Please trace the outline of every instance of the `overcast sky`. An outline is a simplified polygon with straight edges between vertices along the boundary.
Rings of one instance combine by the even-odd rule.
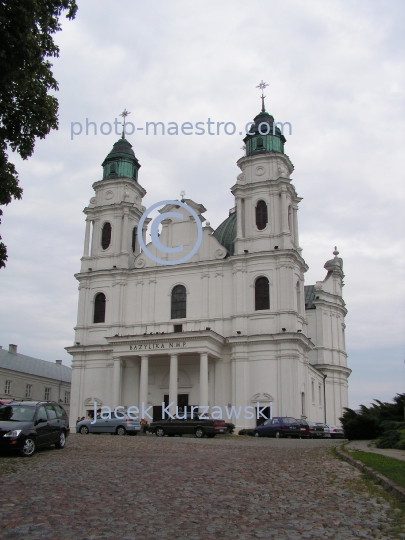
[[[148,191],[143,203],[148,206],[161,199],[180,198],[180,192],[208,208],[205,217],[215,229],[235,206],[230,190],[239,172],[235,162],[243,155],[241,130],[260,110],[259,91],[255,88],[262,79],[270,85],[266,90],[266,109],[279,121],[292,123],[285,149],[296,169],[291,178],[302,201],[299,212],[300,242],[307,265],[306,284],[313,284],[327,275],[323,267],[336,245],[344,262],[348,365],[351,369],[349,399],[351,408],[378,398],[389,402],[396,393],[405,392],[404,307],[404,76],[405,3],[401,1],[247,1],[129,0],[81,0],[75,21],[63,21],[63,31],[55,36],[62,52],[54,62],[54,74],[61,88],[57,95],[60,104],[59,129],[37,143],[34,155],[25,163],[12,154],[9,159],[16,164],[24,194],[22,201],[14,201],[5,209],[1,232],[10,257],[5,270],[0,270],[0,345],[18,344],[18,352],[47,360],[62,359],[67,366],[72,362],[63,347],[73,344],[78,295],[74,274],[79,271],[86,225],[82,211],[93,195],[92,184],[101,178],[103,161],[118,137],[99,133],[102,122],[114,122],[125,106],[131,113],[128,119],[141,128],[148,122],[232,122],[238,127],[235,135],[150,135],[138,129],[129,139],[142,166],[138,181]],[[71,122],[82,122],[83,134],[71,138]],[[85,133],[86,118],[97,124],[97,135]]]

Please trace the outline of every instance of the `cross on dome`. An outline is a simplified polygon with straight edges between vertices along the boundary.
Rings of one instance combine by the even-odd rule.
[[[262,104],[262,112],[265,112],[264,99],[266,97],[263,93],[265,88],[269,86],[269,85],[262,80],[256,88],[258,88],[262,90],[262,96],[261,94]]]
[[[122,137],[120,138],[124,139],[125,137],[125,121],[127,116],[131,113],[124,108],[124,110],[119,116],[123,117],[123,126]]]

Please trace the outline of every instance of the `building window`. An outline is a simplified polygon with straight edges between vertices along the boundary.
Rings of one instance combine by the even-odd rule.
[[[318,385],[319,397],[319,405],[321,408],[322,404],[322,392],[321,385]]]
[[[257,140],[257,144],[256,147],[259,148],[263,148],[263,140],[260,136]]]
[[[288,226],[290,233],[292,230],[292,226],[291,228],[292,222],[292,212],[291,205],[289,205],[288,210]]]
[[[178,285],[173,288],[171,296],[171,318],[174,319],[186,318],[186,288],[182,285]]]
[[[94,323],[104,323],[105,321],[106,302],[106,298],[104,294],[102,293],[98,293],[95,298],[94,305]]]
[[[301,394],[301,416],[306,416],[305,413],[305,394],[303,391]]]
[[[315,403],[315,386],[314,381],[311,381],[311,385],[312,397],[312,402]]]
[[[261,310],[270,309],[269,279],[265,277],[260,277],[256,279],[255,286],[255,310]]]
[[[296,285],[296,293],[297,307],[297,311],[300,315],[301,311],[301,290],[300,281],[298,281]]]
[[[5,383],[5,393],[6,395],[10,395],[11,393],[11,382],[10,380],[6,380]]]
[[[136,250],[137,228],[138,227],[134,227],[132,231],[132,250],[134,254]]]
[[[32,386],[31,384],[27,384],[26,386],[26,390],[25,397],[27,398],[31,398],[31,394]]]
[[[51,388],[45,388],[44,400],[47,401],[51,400],[50,399],[50,396]]]
[[[101,243],[103,250],[106,250],[109,246],[111,242],[111,234],[112,228],[110,222],[105,222],[102,229],[102,234]]]
[[[181,324],[177,325],[174,325],[174,333],[179,333],[183,331],[183,325]]]
[[[261,200],[257,202],[256,211],[256,225],[259,231],[260,230],[264,230],[268,222],[268,218],[267,205],[265,201]]]
[[[64,400],[64,404],[68,405],[70,402],[70,392],[66,392],[65,390]]]

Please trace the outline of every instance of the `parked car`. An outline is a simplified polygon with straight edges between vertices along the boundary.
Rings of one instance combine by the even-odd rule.
[[[329,426],[323,423],[318,422],[318,423],[315,424],[320,427],[323,428],[323,438],[331,438]]]
[[[330,434],[331,438],[345,438],[344,430],[341,428],[334,425],[328,425],[329,431],[330,429]]]
[[[323,438],[324,436],[324,428],[316,423],[309,421],[307,421],[309,428],[310,434],[310,438]]]
[[[309,426],[307,421],[303,419],[296,419],[297,422],[300,426],[300,437],[303,438],[309,438],[310,436],[310,431]]]
[[[219,434],[227,434],[227,428],[224,420],[214,419],[204,414],[202,419],[200,417],[193,419],[189,416],[185,419],[167,419],[153,422],[147,427],[147,431],[156,434],[156,436],[161,437],[168,435],[170,436],[188,434],[194,434],[197,438],[201,438],[205,436],[212,438]]]
[[[295,418],[289,417],[274,417],[267,420],[261,425],[256,427],[254,431],[256,437],[265,437],[265,436],[278,438],[285,437],[295,437],[299,438],[301,433],[300,429],[300,425]]]
[[[70,432],[68,417],[63,407],[54,402],[48,401],[14,401],[0,407],[0,448],[4,450],[18,451],[23,457],[29,457],[33,455],[37,448],[49,446],[54,444],[56,448],[63,449],[66,443],[66,439]]]
[[[131,434],[134,435],[141,431],[139,419],[136,420],[130,417],[125,413],[119,413],[117,416],[113,411],[110,418],[104,416],[108,416],[104,413],[103,416],[97,415],[96,420],[92,419],[82,420],[76,424],[76,432],[81,434],[98,433],[107,433],[119,435]]]

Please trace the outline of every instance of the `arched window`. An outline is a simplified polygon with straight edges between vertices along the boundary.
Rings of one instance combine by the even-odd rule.
[[[269,279],[265,277],[260,277],[256,279],[255,286],[255,310],[261,310],[270,309]]]
[[[263,140],[260,136],[257,140],[257,148],[263,148]]]
[[[171,296],[171,319],[175,319],[186,318],[186,288],[182,285],[178,285],[173,288]]]
[[[256,225],[259,230],[263,230],[266,226],[268,221],[268,217],[267,206],[266,202],[262,200],[261,200],[257,202],[256,211]]]
[[[112,228],[110,222],[105,222],[102,229],[102,233],[101,244],[103,249],[106,250],[109,246],[111,242],[111,234]]]
[[[132,231],[132,250],[135,254],[136,249],[136,245],[137,231],[137,227],[134,227]]]
[[[95,298],[94,303],[94,323],[104,323],[105,321],[106,303],[106,298],[104,294],[102,293],[98,293]]]

